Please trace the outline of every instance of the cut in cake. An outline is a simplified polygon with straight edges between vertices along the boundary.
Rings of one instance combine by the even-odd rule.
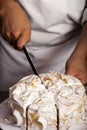
[[[10,103],[9,103],[12,110],[14,119],[17,125],[21,127],[24,130],[86,130],[87,128],[86,108],[86,101],[87,99],[84,86],[81,83],[78,79],[72,76],[68,75],[61,74],[53,72],[49,72],[51,73],[40,74],[40,77],[39,77],[35,75],[31,75],[24,78],[10,88],[9,92],[10,94],[10,98],[9,96]]]

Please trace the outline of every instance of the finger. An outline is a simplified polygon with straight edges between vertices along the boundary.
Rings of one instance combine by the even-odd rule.
[[[17,40],[17,45],[18,49],[22,49],[25,44],[30,41],[31,37],[31,35],[29,31],[24,31],[19,37]]]
[[[9,42],[11,41],[10,33],[8,32],[3,32],[1,33],[3,37],[3,38]]]
[[[81,79],[81,74],[77,71],[75,69],[67,68],[65,72],[65,74],[71,75],[76,77],[81,80],[82,78]]]
[[[17,38],[19,37],[20,33],[19,31],[10,31],[12,32],[8,31],[3,31],[2,29],[2,35],[6,41],[7,40],[12,46],[15,40],[16,41]]]
[[[22,31],[19,30],[19,31],[15,29],[12,31],[11,30],[10,37],[10,41],[9,41],[12,46],[17,49],[17,40],[22,32]]]
[[[85,77],[82,73],[78,72],[69,70],[66,70],[65,74],[71,75],[75,77],[80,80],[83,85],[87,85],[87,80],[86,75]]]
[[[11,31],[10,36],[12,38],[10,39],[14,41],[18,39],[18,38],[21,33],[21,31],[16,30],[12,30],[14,31]]]

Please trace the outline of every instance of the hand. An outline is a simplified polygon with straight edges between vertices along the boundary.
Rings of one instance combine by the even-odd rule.
[[[71,56],[69,60],[67,61],[66,66],[66,72],[64,73],[72,75],[79,79],[82,83],[83,85],[87,85],[87,65],[85,60],[83,60],[80,58],[77,59],[77,58]]]
[[[4,2],[3,6],[1,8],[0,20],[1,24],[0,29],[2,36],[11,44],[15,47],[19,48],[17,49],[22,49],[25,44],[29,41],[30,41],[31,35],[31,30],[29,21],[25,13],[17,2],[12,0],[12,1],[10,0],[6,0],[8,1]]]

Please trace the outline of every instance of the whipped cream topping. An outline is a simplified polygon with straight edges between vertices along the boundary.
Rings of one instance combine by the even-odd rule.
[[[45,87],[42,83],[41,85],[41,80],[35,75],[36,76],[32,75],[30,78],[30,76],[22,79],[23,80],[21,80],[16,84],[14,86],[10,88],[10,99],[12,99],[12,100],[17,102],[23,109],[27,109],[25,108],[32,103],[36,98],[38,98],[41,91],[44,92],[45,91]]]

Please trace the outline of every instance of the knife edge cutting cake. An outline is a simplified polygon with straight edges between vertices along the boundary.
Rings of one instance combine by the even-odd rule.
[[[10,88],[9,93],[10,96],[9,103],[12,110],[14,119],[17,125],[18,126],[19,126],[24,130],[87,130],[87,123],[86,110],[87,98],[84,86],[82,84],[78,79],[72,76],[68,75],[60,74],[55,72],[51,72],[49,73],[44,73],[40,74],[40,77],[33,75],[28,76],[20,80],[20,81]]]

